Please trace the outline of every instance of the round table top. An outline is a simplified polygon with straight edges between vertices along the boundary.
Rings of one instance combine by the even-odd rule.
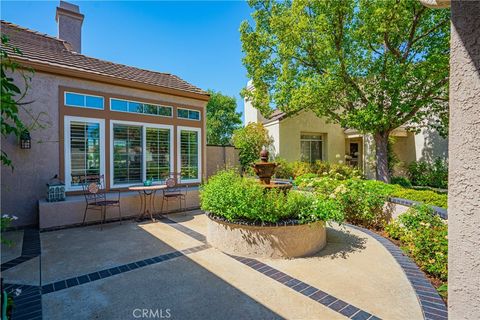
[[[139,185],[135,186],[132,186],[128,188],[129,190],[134,191],[147,191],[156,190],[165,189],[168,187],[165,185],[152,185],[150,186]]]

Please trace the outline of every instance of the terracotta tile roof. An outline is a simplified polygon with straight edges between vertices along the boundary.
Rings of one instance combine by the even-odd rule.
[[[51,36],[34,31],[2,20],[1,23],[1,33],[9,36],[9,43],[14,47],[19,48],[24,55],[20,56],[12,52],[8,53],[13,57],[17,57],[30,61],[60,67],[67,69],[77,70],[99,75],[161,87],[203,95],[208,95],[208,93],[199,88],[194,86],[174,75],[167,73],[156,72],[93,58],[71,51],[71,47],[69,43]]]
[[[267,119],[265,119],[264,123],[268,123],[273,122],[279,120],[279,121],[284,119],[285,117],[286,119],[287,114],[278,109],[275,109],[272,113],[270,117]]]

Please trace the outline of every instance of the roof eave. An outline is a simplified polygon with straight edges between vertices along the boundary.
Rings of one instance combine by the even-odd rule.
[[[29,67],[37,71],[53,74],[67,76],[85,80],[89,80],[128,87],[177,96],[206,101],[210,100],[210,94],[206,93],[202,94],[188,91],[161,86],[149,84],[133,80],[129,80],[84,70],[78,69],[73,67],[69,67],[38,61],[34,61],[30,59],[24,59],[20,57],[10,56],[10,58],[19,62],[25,67]]]

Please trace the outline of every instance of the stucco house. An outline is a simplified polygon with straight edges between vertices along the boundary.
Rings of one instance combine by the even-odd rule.
[[[22,56],[10,51],[10,57],[23,66],[34,70],[27,94],[23,101],[30,103],[24,107],[39,121],[35,126],[34,119],[23,111],[20,116],[30,128],[31,149],[21,149],[16,138],[2,139],[2,148],[13,161],[15,169],[2,166],[1,212],[19,216],[18,225],[36,224],[40,214],[40,227],[51,227],[81,222],[86,202],[79,193],[81,189],[79,178],[84,175],[103,174],[107,190],[125,190],[129,186],[141,183],[148,178],[159,179],[170,172],[181,173],[181,183],[193,185],[200,183],[206,171],[206,153],[205,108],[209,98],[208,93],[171,74],[146,70],[89,57],[81,53],[81,33],[84,16],[76,5],[61,1],[56,10],[56,19],[58,26],[58,37],[47,35],[5,21],[1,21],[1,33],[9,37],[9,44],[21,50]],[[65,182],[67,201],[54,203],[45,202],[47,183],[56,175]],[[122,211],[134,214],[138,212],[138,195],[128,193],[122,194]],[[18,73],[13,76],[20,87],[24,85]]]
[[[353,129],[343,128],[338,124],[330,123],[324,118],[317,117],[312,111],[302,111],[294,115],[288,116],[277,108],[269,118],[265,118],[258,110],[254,108],[249,100],[244,99],[245,124],[252,122],[262,122],[273,139],[273,147],[276,155],[289,161],[295,161],[300,160],[310,162],[321,160],[336,163],[347,163],[359,167],[370,178],[375,178],[374,159],[375,146],[372,136],[363,134]],[[394,138],[393,150],[402,164],[407,165],[413,161],[424,160],[432,160],[438,157],[446,159],[448,152],[448,141],[430,129],[424,129],[419,133],[410,132],[401,126],[391,133]],[[250,81],[246,88],[254,90]]]

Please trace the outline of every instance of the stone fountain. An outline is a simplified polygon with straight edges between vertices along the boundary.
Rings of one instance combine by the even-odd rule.
[[[292,184],[288,182],[272,181],[271,178],[275,173],[276,169],[279,165],[273,162],[268,162],[269,152],[264,148],[260,153],[260,162],[253,164],[253,168],[256,174],[259,178],[261,185],[267,188],[274,188],[282,190],[287,191],[292,188]]]

